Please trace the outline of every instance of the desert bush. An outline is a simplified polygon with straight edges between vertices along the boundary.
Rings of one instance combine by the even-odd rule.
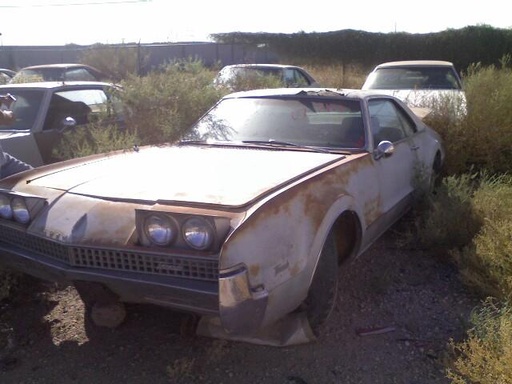
[[[313,76],[322,87],[333,88],[340,88],[359,89],[363,84],[368,73],[360,66],[352,65],[347,65],[343,63],[329,64],[320,65],[304,64],[304,68],[313,75]]]
[[[126,106],[131,111],[127,123],[128,129],[132,132],[137,132],[142,144],[151,144],[174,141],[179,137],[223,95],[222,91],[212,86],[214,74],[211,70],[205,68],[201,62],[190,60],[189,61],[172,63],[168,65],[160,71],[154,72],[144,77],[130,76],[122,82],[123,90],[121,97]]]
[[[81,55],[80,60],[82,63],[90,65],[96,68],[106,75],[112,82],[118,82],[132,74],[139,75],[143,73],[149,57],[144,51],[143,47],[125,46],[112,46],[97,44],[92,46]]]
[[[451,358],[447,368],[447,376],[453,384],[488,383],[512,384],[512,340],[512,307],[507,302],[501,303],[488,298],[478,310],[474,311],[471,319],[473,326],[468,332],[468,336],[466,340],[460,342],[450,341]]]
[[[422,195],[420,203],[411,215],[413,225],[409,225],[401,232],[400,241],[402,246],[424,249],[437,250],[444,252],[463,247],[469,244],[481,227],[482,219],[476,214],[472,205],[472,198],[478,175],[469,173],[458,176],[448,176],[443,178],[437,187],[434,193]]]
[[[475,64],[469,67],[463,77],[467,101],[467,115],[462,119],[454,121],[446,118],[443,114],[435,114],[426,118],[426,122],[439,132],[445,143],[447,155],[445,170],[447,174],[460,174],[466,172],[471,168],[486,169],[493,173],[500,173],[509,172],[512,168],[512,110],[509,106],[512,95],[512,80],[511,59],[509,55],[503,58],[501,67],[491,66],[485,67],[479,64]]]
[[[508,300],[512,298],[512,240],[510,236],[512,232],[512,177],[508,175],[493,175],[487,172],[477,172],[454,176],[445,177],[434,193],[426,196],[413,215],[413,225],[408,225],[401,238],[402,245],[440,251],[448,256],[458,268],[461,276],[467,285],[473,288],[481,295],[489,295]]]
[[[105,126],[99,123],[94,123],[83,126],[77,127],[72,130],[65,132],[62,138],[53,151],[53,157],[60,160],[63,160],[123,149],[131,149],[135,145],[139,145],[140,140],[136,134],[122,129],[114,125]]]
[[[482,295],[490,295],[505,300],[512,300],[512,240],[511,236],[512,230],[512,177],[506,175],[485,177],[480,183],[472,198],[473,211],[481,218],[483,224],[481,229],[472,240],[471,243],[461,249],[453,249],[451,253],[466,284],[477,289]]]

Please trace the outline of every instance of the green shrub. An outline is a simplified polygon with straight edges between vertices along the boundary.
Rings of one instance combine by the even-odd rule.
[[[106,126],[98,123],[77,127],[64,133],[63,137],[53,150],[53,157],[57,159],[63,160],[123,149],[131,149],[135,145],[139,145],[139,140],[136,134],[125,130],[121,130],[116,126],[112,125]]]
[[[222,96],[222,92],[212,86],[214,74],[211,70],[206,69],[200,62],[194,61],[171,63],[161,71],[152,73],[145,77],[130,76],[122,82],[123,91],[121,96],[130,113],[127,124],[130,131],[137,132],[142,144],[151,144],[174,141],[178,138],[203,114]]]
[[[512,299],[512,207],[512,177],[504,175],[504,176],[487,177],[482,180],[472,198],[472,206],[477,215],[481,218],[483,225],[479,232],[468,245],[461,249],[452,250],[452,254],[463,278],[467,284],[477,289],[480,293],[508,300]]]
[[[444,251],[462,247],[469,244],[482,225],[481,219],[475,214],[472,204],[472,197],[477,176],[476,174],[466,174],[459,176],[450,176],[444,177],[436,189],[435,194],[427,194],[412,214],[413,225],[409,225],[402,234],[402,245],[424,249]]]
[[[508,303],[500,304],[489,298],[480,309],[474,312],[471,320],[474,325],[468,332],[467,340],[457,343],[451,340],[450,345],[453,354],[447,370],[447,376],[453,384],[487,383],[506,384],[512,384],[512,308]]]
[[[130,75],[139,75],[143,73],[149,57],[147,53],[144,52],[144,48],[140,46],[113,46],[97,44],[92,46],[81,55],[80,60],[82,63],[90,65],[96,68],[106,75],[112,82],[118,82],[126,78]]]
[[[360,89],[364,82],[368,73],[365,70],[358,66],[341,63],[339,64],[328,64],[320,65],[304,64],[303,67],[314,77],[321,87],[332,88],[337,88]]]
[[[510,67],[510,57],[504,57],[501,67],[490,66],[486,67],[476,64],[470,67],[464,77],[464,83],[467,101],[467,114],[465,118],[455,121],[446,118],[443,114],[426,117],[426,122],[434,128],[443,138],[446,148],[447,155],[445,171],[448,174],[459,174],[467,172],[471,169],[486,169],[493,173],[500,173],[509,172],[512,168],[512,109],[509,102],[512,98],[512,71]]]

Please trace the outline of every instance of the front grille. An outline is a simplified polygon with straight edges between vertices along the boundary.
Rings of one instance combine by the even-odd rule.
[[[139,273],[186,278],[199,280],[212,281],[218,281],[218,262],[215,256],[202,257],[190,256],[178,256],[131,250],[103,249],[104,248],[81,247],[63,244],[59,242],[31,235],[9,227],[0,227],[0,241],[16,246],[50,259],[58,261],[75,268],[89,268]]]

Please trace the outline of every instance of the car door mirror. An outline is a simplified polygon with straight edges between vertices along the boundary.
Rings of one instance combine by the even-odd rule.
[[[388,157],[392,155],[394,152],[394,144],[389,141],[385,140],[380,142],[374,151],[374,156],[375,160],[378,160],[384,157]]]
[[[69,128],[72,128],[76,126],[77,124],[76,120],[72,117],[70,116],[66,116],[68,117],[63,118],[60,125],[61,127],[61,131],[63,131]]]

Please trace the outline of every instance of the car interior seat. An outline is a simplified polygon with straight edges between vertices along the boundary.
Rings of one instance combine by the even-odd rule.
[[[364,127],[362,117],[345,117],[342,121],[341,126],[341,130],[344,135],[344,140],[346,145],[351,147],[358,148],[362,148],[365,142],[364,137]]]

